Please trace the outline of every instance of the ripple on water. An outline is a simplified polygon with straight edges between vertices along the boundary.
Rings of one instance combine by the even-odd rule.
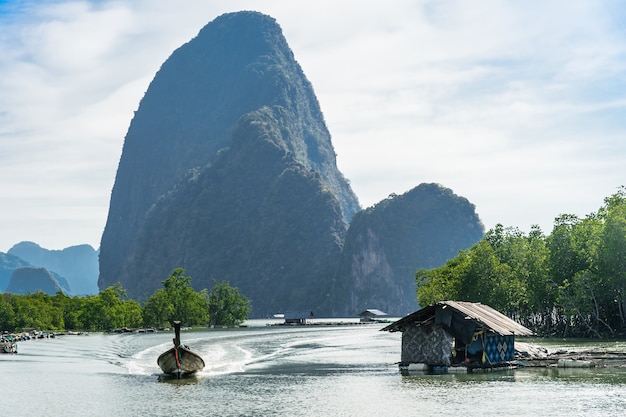
[[[321,416],[365,416],[374,415],[429,416],[463,414],[501,416],[504,410],[507,415],[525,416],[550,415],[621,416],[625,407],[626,370],[566,370],[538,369],[474,375],[400,375],[396,363],[400,354],[400,335],[380,332],[375,328],[345,326],[341,328],[270,328],[183,332],[183,341],[206,360],[207,368],[195,377],[181,381],[163,380],[156,362],[157,355],[171,346],[172,333],[116,335],[66,336],[57,339],[24,342],[18,355],[0,357],[3,381],[10,381],[2,390],[2,406],[16,411],[28,403],[28,415],[99,416],[105,409],[107,414],[125,417],[141,415],[160,416],[182,415],[189,416]]]

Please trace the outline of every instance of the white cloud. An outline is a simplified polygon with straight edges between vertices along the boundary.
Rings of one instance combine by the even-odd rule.
[[[106,220],[109,198],[127,127],[153,76],[172,51],[195,36],[204,25],[226,11],[257,10],[275,17],[316,92],[338,154],[338,163],[365,207],[393,193],[402,193],[422,182],[439,182],[472,201],[487,227],[500,223],[525,229],[537,222],[548,233],[554,217],[564,212],[583,215],[598,209],[604,198],[626,183],[623,172],[626,151],[623,139],[626,128],[624,87],[626,83],[626,7],[616,0],[569,2],[463,0],[371,2],[351,1],[186,1],[184,7],[173,1],[54,1],[25,3],[27,10],[0,14],[0,157],[0,252],[22,240],[32,240],[53,249],[86,242],[97,247]]]

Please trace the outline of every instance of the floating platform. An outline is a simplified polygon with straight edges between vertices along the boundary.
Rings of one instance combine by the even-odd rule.
[[[503,363],[486,367],[480,366],[468,366],[463,364],[449,365],[434,365],[423,363],[411,363],[407,364],[399,363],[399,368],[402,375],[421,374],[430,374],[434,375],[445,374],[456,374],[479,373],[516,369],[517,365],[514,363]]]

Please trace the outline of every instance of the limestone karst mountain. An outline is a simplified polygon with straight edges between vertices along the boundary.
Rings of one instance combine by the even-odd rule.
[[[0,252],[0,292],[4,292],[9,283],[12,274],[14,270],[20,267],[32,266],[31,264],[17,256],[6,253]]]
[[[67,281],[62,285],[54,275],[44,267],[35,267],[27,266],[18,268],[13,271],[5,292],[16,294],[22,294],[35,293],[40,291],[50,295],[53,295],[60,291],[67,293],[71,291],[67,286]]]
[[[197,288],[211,287],[212,279],[228,279],[246,294],[254,295],[254,312],[266,314],[307,304],[316,306],[326,294],[318,282],[334,274],[332,257],[338,258],[348,222],[359,209],[357,198],[336,166],[335,154],[315,95],[274,19],[256,12],[241,12],[220,16],[201,30],[197,37],[175,51],[159,70],[142,100],[128,131],[112,194],[108,219],[101,243],[99,284],[101,288],[120,281],[132,296],[141,298],[151,294],[175,267],[184,267]],[[310,291],[321,292],[316,297]]]
[[[52,250],[44,248],[33,242],[24,241],[17,244],[10,248],[8,254],[16,256],[26,261],[31,265],[37,267],[43,267],[61,276],[66,279],[74,294],[79,295],[98,294],[98,289],[97,282],[99,273],[98,252],[92,246],[85,244],[72,246],[59,250]]]
[[[349,223],[361,207],[349,184],[338,169],[331,138],[312,87],[302,71],[274,18],[255,12],[239,12],[222,15],[204,27],[194,39],[177,49],[160,68],[143,97],[127,132],[110,202],[109,213],[100,248],[100,289],[120,282],[131,297],[141,300],[151,295],[176,267],[183,267],[196,289],[210,288],[214,280],[227,280],[252,300],[254,318],[290,310],[313,309],[320,315],[347,310],[358,305],[357,311],[378,305],[360,305],[358,292],[349,290],[355,279],[346,262],[340,263]],[[474,242],[456,239],[454,229],[445,244],[447,253],[461,249]],[[398,291],[382,289],[376,300],[392,302]],[[464,217],[478,227],[481,222],[464,212]],[[354,297],[349,304],[344,296]],[[366,279],[378,279],[371,273]]]
[[[69,283],[66,278],[44,267],[39,267],[34,265],[28,261],[11,253],[6,253],[0,252],[0,293],[5,292],[11,292],[21,294],[25,294],[29,292],[44,291],[51,291],[50,294],[53,294],[60,290],[67,294],[73,294]]]
[[[394,195],[359,213],[353,219],[346,237],[336,281],[338,287],[332,292],[340,297],[332,303],[334,315],[343,316],[357,310],[364,305],[373,305],[394,316],[403,316],[417,309],[415,274],[418,268],[431,268],[439,266],[457,255],[460,249],[468,248],[482,238],[484,230],[472,204],[466,199],[455,195],[451,190],[436,184],[422,184],[401,195]]]

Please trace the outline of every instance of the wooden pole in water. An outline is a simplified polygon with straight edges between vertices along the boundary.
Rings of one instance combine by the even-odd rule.
[[[181,322],[179,321],[174,321],[175,335],[174,343],[175,347],[181,346],[180,345],[180,334]]]

